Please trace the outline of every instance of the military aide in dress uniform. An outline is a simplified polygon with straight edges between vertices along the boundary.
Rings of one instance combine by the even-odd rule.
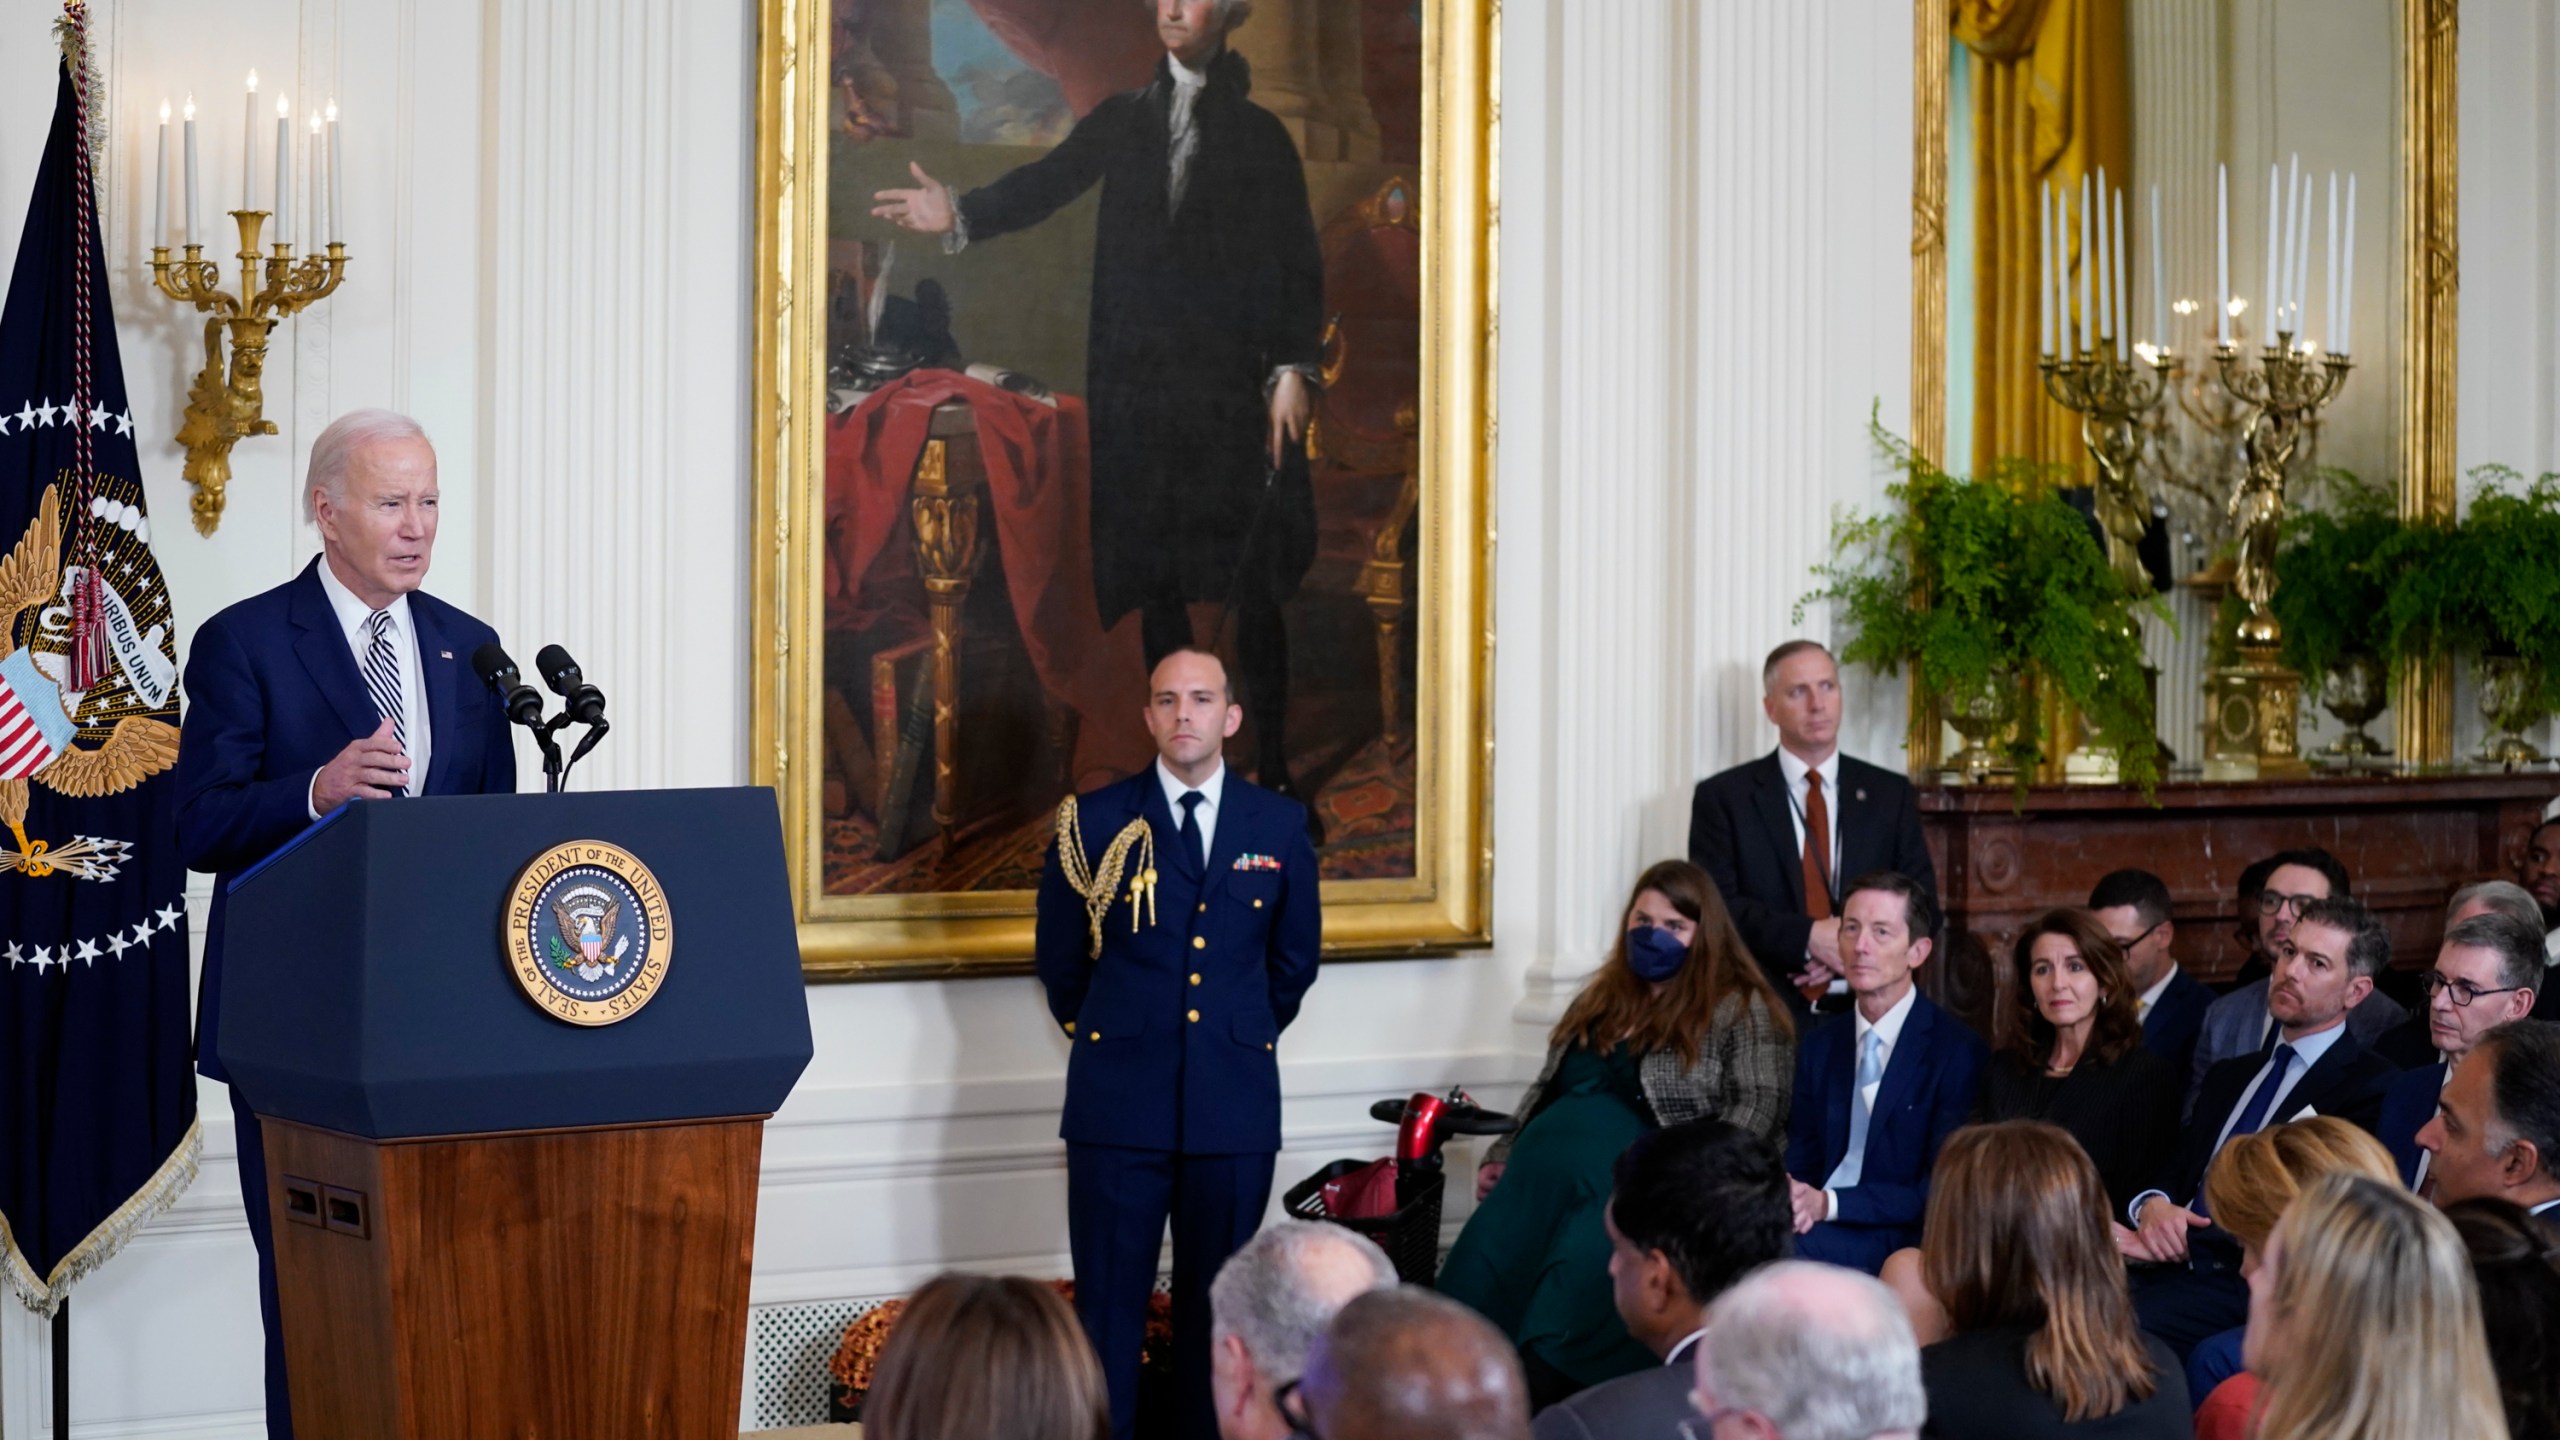
[[[1256,1231],[1268,1203],[1281,1132],[1276,1041],[1316,977],[1322,924],[1315,859],[1301,807],[1226,770],[1220,746],[1242,723],[1223,665],[1211,654],[1181,648],[1155,667],[1145,714],[1160,759],[1138,775],[1064,802],[1037,900],[1036,965],[1052,1015],[1072,1041],[1061,1133],[1068,1150],[1070,1236],[1078,1312],[1108,1379],[1116,1436],[1132,1436],[1145,1320],[1168,1218],[1173,1234],[1172,1318],[1182,1435],[1209,1440],[1217,1434],[1211,1397],[1209,1283],[1220,1265]]]

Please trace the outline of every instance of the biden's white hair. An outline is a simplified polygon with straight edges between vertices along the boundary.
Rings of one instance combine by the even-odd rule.
[[[348,412],[327,426],[312,444],[303,499],[306,520],[316,523],[316,495],[326,493],[335,505],[344,501],[346,476],[356,454],[369,445],[390,441],[427,440],[424,430],[414,418],[387,409],[369,408]]]

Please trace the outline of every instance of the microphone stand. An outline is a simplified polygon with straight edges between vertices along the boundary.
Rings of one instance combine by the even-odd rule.
[[[555,734],[570,723],[570,716],[565,709],[560,714],[528,727],[531,731],[543,756],[546,794],[560,794],[565,786],[566,770]],[[578,753],[583,755],[585,748],[583,744]]]

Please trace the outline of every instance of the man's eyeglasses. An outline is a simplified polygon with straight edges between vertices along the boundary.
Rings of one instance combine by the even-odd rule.
[[[2156,922],[2138,934],[2130,938],[2115,936],[2110,937],[2121,951],[2128,953],[2149,938],[2170,921]]]
[[[2514,992],[2526,987],[2483,988],[2466,981],[2445,976],[2440,972],[2430,970],[2422,976],[2422,985],[2429,999],[2440,992],[2449,993],[2455,1007],[2467,1007],[2477,999]]]
[[[2260,915],[2272,916],[2281,911],[2298,920],[2308,905],[2321,897],[2308,895],[2289,895],[2269,890],[2260,892],[2257,903]]]
[[[1273,1408],[1283,1423],[1289,1427],[1289,1440],[1322,1440],[1306,1413],[1303,1404],[1292,1404],[1300,1393],[1301,1379],[1292,1379],[1275,1388],[1272,1395]]]

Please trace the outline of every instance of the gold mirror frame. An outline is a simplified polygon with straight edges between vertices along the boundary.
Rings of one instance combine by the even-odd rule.
[[[2399,505],[2403,519],[2450,518],[2457,512],[2458,476],[2455,466],[2456,336],[2458,286],[2456,72],[2459,0],[2399,0],[2400,144],[2406,174],[2398,199],[2411,275],[2403,297],[2404,334],[2398,382],[2401,487]],[[1947,293],[1946,212],[1948,188],[1949,74],[1953,0],[1914,0],[1913,303],[1911,437],[1918,454],[1942,464],[1945,434]],[[2414,765],[2444,764],[2453,759],[2453,674],[2449,660],[2407,667],[2394,696],[2398,752]],[[1935,698],[1924,691],[1911,671],[1907,756],[1913,776],[1932,775],[1940,764],[1940,721]]]
[[[1491,488],[1494,424],[1499,0],[1429,0],[1423,72],[1424,304],[1420,337],[1421,494],[1415,734],[1423,742],[1416,773],[1415,875],[1404,878],[1325,883],[1325,958],[1439,953],[1491,943]],[[795,302],[825,294],[827,0],[761,0],[758,66],[754,417],[750,776],[778,793],[804,972],[811,980],[876,980],[1028,973],[1033,942],[1029,891],[884,897],[827,896],[822,888],[819,719],[822,521],[816,520],[823,465],[824,328]]]

